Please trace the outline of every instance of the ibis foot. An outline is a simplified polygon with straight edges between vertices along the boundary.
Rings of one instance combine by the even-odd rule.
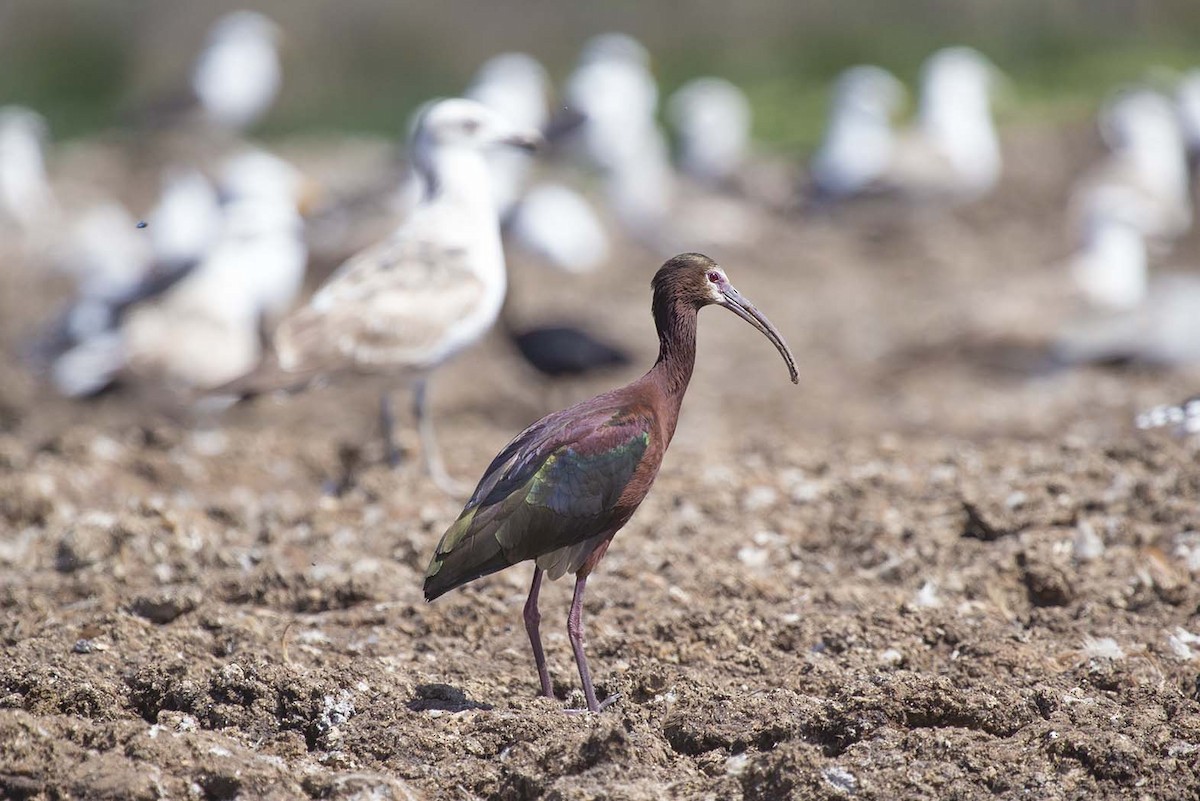
[[[598,703],[595,709],[583,708],[565,708],[564,712],[571,715],[592,713],[599,714],[617,702],[621,698],[620,693],[614,693]]]

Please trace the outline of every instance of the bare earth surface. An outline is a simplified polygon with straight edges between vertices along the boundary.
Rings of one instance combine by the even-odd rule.
[[[382,799],[1195,798],[1200,792],[1200,460],[1200,444],[1132,430],[1132,413],[1200,390],[1200,372],[1047,368],[1041,352],[1075,308],[1065,274],[1048,266],[1067,252],[1062,208],[1069,174],[1096,151],[1088,134],[1013,130],[1005,138],[1010,172],[995,198],[952,214],[876,205],[813,218],[766,216],[754,246],[713,251],[739,288],[782,328],[801,364],[802,385],[793,387],[771,345],[728,313],[703,312],[698,364],[677,437],[655,488],[591,580],[584,624],[600,694],[622,697],[600,716],[563,713],[583,703],[565,631],[569,581],[544,588],[543,627],[558,700],[539,699],[521,616],[530,567],[517,567],[426,605],[420,578],[435,542],[460,509],[409,465],[393,472],[379,465],[374,386],[344,386],[237,407],[215,422],[168,415],[161,400],[126,390],[83,405],[58,400],[22,368],[15,351],[62,298],[62,285],[5,255],[0,280],[0,798]],[[455,362],[433,386],[434,406],[451,469],[472,480],[505,441],[542,412],[638,374],[654,357],[648,282],[661,258],[629,247],[602,273],[577,280],[514,264],[515,307],[527,319],[583,318],[636,350],[638,370],[547,393],[496,338]],[[1194,239],[1166,259],[1167,270],[1200,265]],[[321,491],[348,472],[350,486],[337,498]]]

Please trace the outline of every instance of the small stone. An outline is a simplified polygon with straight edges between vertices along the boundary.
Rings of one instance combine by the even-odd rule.
[[[738,550],[737,557],[741,562],[749,567],[756,568],[763,568],[769,563],[769,553],[766,549],[749,546],[745,546]]]
[[[725,771],[727,775],[738,776],[744,772],[749,764],[750,758],[748,754],[742,753],[728,757],[725,762]]]
[[[82,638],[75,642],[72,649],[74,653],[83,654],[87,654],[91,653],[95,650],[93,640]]]
[[[1102,556],[1105,551],[1105,544],[1103,540],[1097,533],[1092,525],[1087,520],[1081,520],[1077,526],[1073,544],[1073,551],[1075,559],[1079,562],[1084,563],[1092,561]]]
[[[848,795],[852,795],[856,794],[858,787],[858,782],[856,777],[851,773],[843,768],[836,766],[829,766],[822,769],[821,773],[824,780],[835,790]]]
[[[140,596],[134,600],[130,607],[133,614],[161,625],[166,624],[195,609],[198,605],[198,599],[190,593],[183,593],[166,591],[158,594]]]
[[[775,505],[778,500],[778,492],[773,488],[766,485],[758,485],[749,489],[744,496],[742,504],[744,510],[748,512],[757,512],[765,510]]]
[[[1109,637],[1097,638],[1086,636],[1083,642],[1082,653],[1090,659],[1101,659],[1111,661],[1118,661],[1124,659],[1126,655],[1115,639]]]
[[[1009,510],[1015,510],[1020,508],[1027,504],[1029,499],[1028,494],[1022,491],[1014,491],[1006,498],[1005,505]]]
[[[937,608],[943,603],[938,595],[938,588],[936,583],[931,580],[927,580],[922,586],[913,601],[914,605],[920,608]]]

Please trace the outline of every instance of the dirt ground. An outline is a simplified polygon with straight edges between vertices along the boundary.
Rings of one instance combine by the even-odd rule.
[[[217,420],[181,420],[133,390],[78,404],[56,399],[16,358],[21,344],[62,299],[62,283],[8,256],[0,275],[0,796],[17,799],[380,799],[1195,798],[1200,796],[1200,443],[1132,430],[1134,411],[1200,390],[1200,372],[1100,368],[1050,369],[1042,355],[1061,323],[1077,311],[1065,273],[1048,266],[1066,253],[1063,202],[1070,175],[1098,149],[1087,131],[1008,130],[1006,183],[992,199],[951,213],[877,205],[811,217],[766,215],[754,246],[713,250],[733,280],[784,332],[799,360],[802,384],[792,387],[777,353],[749,327],[719,309],[702,312],[698,365],[676,438],[655,488],[590,581],[584,624],[600,695],[621,695],[602,715],[564,714],[583,702],[565,631],[569,580],[543,589],[543,627],[557,699],[540,699],[521,617],[530,568],[516,567],[426,605],[420,581],[435,542],[460,510],[411,465],[392,472],[379,464],[375,386],[342,386],[239,406]],[[434,407],[451,470],[473,479],[508,438],[544,411],[637,375],[655,356],[647,281],[662,258],[628,246],[599,274],[572,279],[514,263],[514,309],[528,319],[582,318],[634,349],[637,368],[551,391],[527,374],[497,337],[450,365],[433,386]],[[1165,270],[1200,265],[1195,238],[1161,260]],[[338,497],[321,488],[348,472],[351,486]]]

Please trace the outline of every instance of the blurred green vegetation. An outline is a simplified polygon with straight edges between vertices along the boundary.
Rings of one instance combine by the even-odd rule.
[[[670,2],[551,3],[547,0],[444,0],[436,4],[366,0],[340,3],[293,0],[191,3],[180,0],[0,0],[0,102],[29,104],[47,116],[56,138],[81,136],[120,125],[133,107],[186,85],[187,72],[212,19],[233,7],[255,7],[275,17],[287,32],[284,95],[262,132],[266,137],[302,132],[366,131],[397,135],[411,109],[429,97],[457,93],[483,58],[502,50],[524,49],[542,58],[557,79],[568,73],[580,44],[590,35],[607,30],[626,30],[649,44],[665,92],[700,74],[722,74],[742,84],[755,104],[757,134],[768,146],[784,150],[808,150],[823,127],[829,80],[847,66],[867,62],[885,65],[912,86],[922,59],[940,45],[966,43],[985,51],[1014,81],[1015,95],[1002,111],[1005,120],[1086,118],[1113,87],[1167,71],[1200,65],[1200,2],[1193,0],[874,0],[859,2],[815,1],[802,6],[765,0]]]

